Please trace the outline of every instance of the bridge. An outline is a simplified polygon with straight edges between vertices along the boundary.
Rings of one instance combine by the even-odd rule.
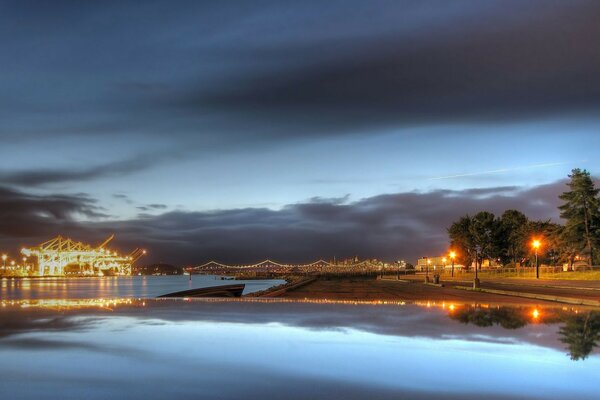
[[[231,265],[225,264],[215,261],[210,261],[201,265],[187,268],[188,272],[195,273],[220,274],[250,272],[289,273],[306,273],[304,274],[317,273],[360,272],[369,272],[380,271],[383,267],[383,263],[376,261],[362,261],[349,264],[333,262],[329,262],[321,259],[311,263],[304,264],[282,263],[267,259],[258,263],[241,265]]]

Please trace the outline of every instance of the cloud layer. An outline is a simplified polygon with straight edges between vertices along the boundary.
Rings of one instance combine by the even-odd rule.
[[[423,193],[401,193],[376,196],[349,203],[342,199],[314,199],[308,202],[290,204],[279,210],[252,208],[200,212],[170,211],[158,215],[142,214],[136,219],[108,221],[104,218],[92,220],[103,215],[92,200],[85,196],[56,196],[38,197],[5,189],[4,213],[0,227],[2,247],[36,243],[59,233],[78,239],[98,242],[111,233],[117,233],[116,244],[127,250],[141,245],[149,249],[151,256],[147,261],[161,261],[179,264],[198,264],[211,259],[234,263],[253,262],[267,258],[291,262],[306,262],[321,258],[345,257],[378,258],[387,260],[406,259],[412,262],[419,256],[443,253],[448,243],[446,229],[453,221],[464,214],[487,210],[499,214],[510,208],[517,208],[533,219],[558,219],[558,194],[565,190],[564,181],[554,183],[531,188],[505,187],[457,191],[441,190]],[[149,204],[146,209],[161,210],[160,205]],[[76,218],[82,214],[89,220],[85,223]]]
[[[600,34],[600,4],[595,1],[435,1],[375,1],[367,3],[353,0],[326,2],[262,1],[258,4],[243,1],[223,3],[181,2],[176,8],[169,2],[106,2],[91,4],[55,1],[50,5],[28,7],[22,2],[4,2],[0,16],[0,44],[5,52],[0,99],[0,137],[8,143],[30,141],[45,137],[93,138],[98,144],[109,143],[130,149],[128,157],[98,167],[48,171],[25,170],[0,176],[3,183],[32,184],[79,181],[139,171],[150,164],[141,162],[139,144],[165,139],[171,143],[160,152],[185,152],[187,158],[214,151],[308,140],[427,124],[507,122],[575,115],[593,115],[600,105],[600,54],[595,43]],[[112,151],[99,145],[91,157]]]

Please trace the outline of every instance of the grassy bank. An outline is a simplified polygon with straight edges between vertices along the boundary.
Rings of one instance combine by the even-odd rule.
[[[570,271],[566,272],[540,272],[540,279],[567,280],[600,280],[600,271]],[[527,272],[493,272],[481,271],[478,275],[481,279],[490,278],[532,279],[535,279],[535,272],[525,271]],[[454,276],[455,279],[465,279],[472,280],[474,277],[474,273],[468,272],[463,272]],[[441,276],[442,279],[448,279],[450,275],[446,274]]]

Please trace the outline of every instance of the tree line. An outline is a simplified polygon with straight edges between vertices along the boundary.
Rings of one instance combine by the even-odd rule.
[[[558,334],[560,341],[568,345],[569,354],[572,360],[585,360],[597,346],[600,339],[600,311],[583,312],[579,313],[567,312],[556,309],[545,309],[540,321],[546,324],[565,323],[559,329]],[[476,307],[461,307],[453,313],[449,313],[449,317],[465,324],[473,324],[480,327],[489,327],[498,325],[506,329],[519,329],[530,323],[531,319],[529,311],[521,308],[505,307],[480,308]]]
[[[559,206],[560,214],[563,223],[559,224],[548,220],[530,220],[524,213],[513,209],[507,210],[499,217],[485,210],[472,216],[466,215],[457,220],[448,228],[448,232],[452,249],[458,253],[457,261],[469,267],[475,261],[480,269],[484,259],[497,260],[503,265],[530,264],[533,252],[531,242],[537,238],[542,244],[538,254],[543,262],[556,266],[562,263],[568,263],[570,267],[577,259],[586,260],[589,266],[600,261],[600,255],[597,249],[600,242],[600,202],[599,193],[589,172],[581,169],[574,169],[569,176],[568,190],[558,197],[564,203]]]

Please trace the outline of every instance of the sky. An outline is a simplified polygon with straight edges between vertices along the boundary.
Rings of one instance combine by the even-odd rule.
[[[600,52],[598,48],[600,3],[593,1],[357,1],[211,1],[141,2],[0,1],[0,249],[12,249],[35,244],[59,234],[96,242],[114,231],[117,247],[148,247],[148,260],[192,265],[213,259],[239,263],[269,258],[297,262],[354,256],[412,260],[447,250],[447,225],[462,215],[488,209],[496,213],[517,207],[533,218],[558,219],[558,198],[571,168],[585,168],[597,176],[600,166],[596,151],[600,143]]]

